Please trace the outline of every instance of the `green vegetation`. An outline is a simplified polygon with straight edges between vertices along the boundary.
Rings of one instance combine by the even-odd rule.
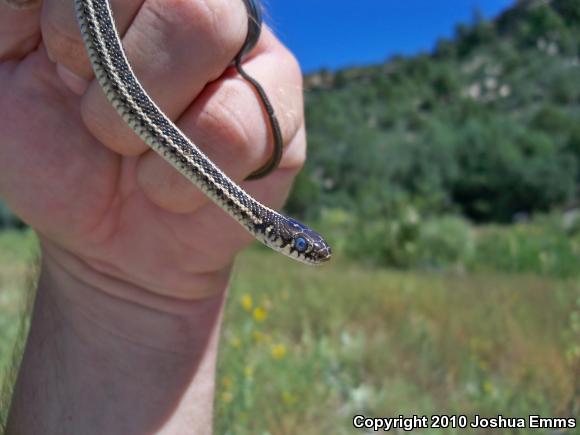
[[[28,328],[28,317],[33,291],[33,279],[35,274],[34,259],[37,253],[37,242],[33,232],[0,231],[0,433],[2,433],[3,423],[7,418],[8,405],[20,358],[23,350],[25,334]]]
[[[322,71],[306,78],[306,112],[309,134],[310,154],[305,168],[298,178],[286,211],[315,224],[339,247],[338,252],[359,261],[397,268],[476,269],[490,267],[505,271],[537,272],[554,276],[570,276],[578,273],[577,224],[557,223],[556,215],[580,202],[580,0],[522,0],[491,23],[475,14],[472,24],[458,24],[454,40],[439,40],[433,53],[388,59],[384,64],[332,72]],[[0,227],[13,227],[19,223],[0,203]],[[541,239],[528,241],[523,233],[529,229]],[[481,230],[478,225],[490,223],[507,226]],[[509,227],[509,223],[532,220],[528,226]],[[544,221],[550,221],[544,229],[539,228]]]
[[[440,40],[433,54],[392,58],[384,64],[335,72],[323,71],[306,78],[310,156],[287,205],[288,213],[304,218],[328,237],[337,255],[332,264],[320,269],[309,269],[257,248],[243,254],[239,261],[226,314],[218,379],[216,434],[349,433],[351,415],[447,414],[518,415],[580,415],[580,212],[573,210],[580,196],[580,0],[522,0],[492,23],[476,17],[471,25],[458,25],[455,40]],[[11,386],[14,376],[13,343],[20,353],[26,324],[21,322],[29,294],[27,265],[33,264],[35,240],[30,232],[0,231],[0,384]],[[0,228],[22,226],[0,202]],[[0,423],[5,416],[8,389],[0,396]],[[256,275],[254,270],[269,270],[268,274]]]
[[[577,282],[538,278],[533,276],[469,275],[449,275],[369,269],[339,261],[324,268],[306,268],[257,247],[244,254],[238,263],[227,308],[221,348],[216,403],[216,433],[241,435],[261,433],[348,434],[352,415],[361,412],[369,415],[430,414],[442,413],[524,415],[535,412],[545,415],[573,415],[580,405],[577,390],[580,386],[580,287]],[[4,378],[15,338],[22,348],[22,325],[19,321],[29,287],[27,265],[33,264],[35,241],[28,233],[7,232],[0,237],[2,302],[0,306],[1,334],[0,347],[0,382],[11,385],[14,373]],[[270,273],[257,276],[253,271],[266,268]]]
[[[515,214],[544,211],[578,200],[580,149],[578,118],[580,107],[579,58],[580,24],[569,11],[578,9],[578,0],[556,0],[550,1],[522,1],[491,23],[476,18],[471,26],[459,25],[455,41],[440,40],[433,54],[424,54],[409,58],[394,58],[381,65],[317,74],[307,79],[307,120],[310,138],[310,157],[289,205],[291,212],[316,215],[325,208],[340,208],[375,217],[387,215],[400,201],[411,202],[422,214],[459,213],[478,222],[511,222]],[[316,198],[316,205],[307,208],[307,198]]]
[[[306,269],[275,256],[256,250],[246,254],[239,262],[228,307],[222,345],[216,423],[219,434],[291,433],[316,434],[348,434],[352,415],[446,414],[523,415],[534,412],[549,415],[573,415],[579,409],[580,325],[575,323],[580,315],[580,288],[576,282],[556,281],[529,276],[514,277],[495,275],[452,276],[367,269],[338,262],[324,269]],[[269,273],[258,277],[253,272],[266,266]]]
[[[540,213],[571,207],[580,201],[580,59],[580,0],[532,1],[521,1],[492,23],[476,17],[471,25],[458,25],[455,40],[441,40],[433,53],[407,58],[393,58],[383,64],[331,73],[323,71],[307,78],[307,120],[310,148],[308,161],[289,202],[288,209],[291,214],[315,219],[328,212],[340,211],[382,237],[390,232],[391,222],[404,222],[410,207],[420,216],[420,225],[442,215],[455,215],[477,224],[493,222],[505,224]],[[378,246],[370,251],[365,238],[350,236],[351,253],[354,258],[380,257],[379,265],[405,266],[409,261],[400,258],[402,246],[397,246],[395,255]]]
[[[510,225],[494,224],[474,226],[466,219],[455,215],[444,215],[429,217],[421,216],[413,206],[407,206],[392,217],[367,221],[337,210],[323,212],[318,226],[331,235],[331,243],[338,256],[354,258],[369,265],[387,265],[401,269],[445,270],[456,271],[481,271],[519,273],[534,273],[538,275],[557,277],[572,277],[580,275],[580,216],[568,214],[539,215],[531,221],[515,223]]]

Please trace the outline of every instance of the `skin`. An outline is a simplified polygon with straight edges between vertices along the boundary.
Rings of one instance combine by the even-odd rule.
[[[44,0],[40,6],[16,10],[0,2],[0,195],[11,209],[36,230],[41,241],[42,263],[30,334],[13,399],[8,434],[95,433],[210,433],[216,352],[221,314],[234,256],[253,240],[249,235],[153,152],[120,120],[94,81],[76,23],[72,0]],[[231,62],[245,41],[247,18],[242,0],[113,0],[112,9],[133,69],[157,104],[221,168],[258,200],[273,208],[280,208],[306,155],[300,70],[295,59],[266,28],[257,46],[245,59],[244,68],[264,86],[278,114],[286,146],[280,167],[265,179],[243,183],[243,179],[267,160],[273,146],[266,116],[252,88],[231,69]]]

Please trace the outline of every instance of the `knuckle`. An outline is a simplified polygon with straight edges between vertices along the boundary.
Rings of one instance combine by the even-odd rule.
[[[272,102],[276,107],[276,113],[283,131],[283,135],[287,142],[291,141],[304,123],[303,80],[301,69],[299,63],[294,55],[284,47],[280,45],[281,49],[277,50],[271,60],[272,66],[272,70],[276,70],[282,73],[275,77],[273,82],[271,82],[269,94],[271,94]]]
[[[297,173],[302,169],[306,161],[307,154],[306,151],[306,134],[304,126],[301,126],[288,143],[281,166],[282,167],[293,169]]]
[[[280,61],[283,67],[288,73],[290,78],[295,86],[296,86],[301,90],[303,82],[303,76],[299,62],[296,57],[291,51],[284,47],[284,49],[280,51]]]
[[[93,104],[92,100],[85,95],[81,100],[80,106],[79,108],[81,120],[84,125],[88,131],[94,134],[96,131],[100,130],[101,123],[99,121],[100,117],[98,116],[98,112],[95,108],[95,104]]]
[[[246,17],[242,1],[234,2],[226,0],[155,0],[144,4],[155,17],[159,32],[170,38],[176,38],[191,40],[192,34],[201,39],[201,47],[215,56],[224,57],[231,61],[241,47],[245,38]],[[236,7],[240,3],[242,7]]]
[[[130,129],[116,112],[106,99],[99,86],[93,84],[81,99],[80,106],[80,117],[85,127],[90,134],[101,143],[112,150],[126,156],[132,156],[141,154],[146,149],[147,145],[136,135],[132,133]]]
[[[102,115],[102,111],[100,111],[91,99],[85,97],[81,100],[80,109],[80,116],[83,123],[88,132],[102,143],[107,143],[112,140],[114,133],[114,128],[109,124],[109,128],[105,128],[106,124]],[[108,109],[102,107],[100,109]]]
[[[50,56],[53,60],[65,66],[74,71],[78,69],[79,62],[86,61],[86,56],[81,35],[74,19],[68,20],[62,19],[59,14],[53,13],[49,10],[47,14],[44,14],[41,22],[43,37],[43,41]]]
[[[216,142],[228,144],[228,153],[252,161],[260,158],[260,149],[253,144],[266,142],[265,136],[267,133],[259,111],[254,111],[249,104],[244,104],[248,99],[247,90],[238,86],[235,82],[226,82],[221,84],[219,91],[214,93],[204,106],[196,121],[197,127],[215,137]]]
[[[240,49],[246,37],[247,27],[247,13],[242,1],[220,0],[205,0],[199,3],[204,5],[206,11],[209,16],[207,24],[209,27],[208,33],[212,35],[212,42],[232,59]]]

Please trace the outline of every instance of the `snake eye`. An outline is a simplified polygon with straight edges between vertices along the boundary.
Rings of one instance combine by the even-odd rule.
[[[295,239],[294,244],[295,249],[299,252],[305,252],[308,247],[308,243],[306,239],[302,237],[299,237]]]

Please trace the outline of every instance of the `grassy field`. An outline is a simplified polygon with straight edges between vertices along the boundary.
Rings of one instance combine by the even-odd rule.
[[[247,251],[238,262],[228,305],[220,358],[216,404],[216,434],[352,434],[352,416],[359,413],[376,416],[451,414],[521,416],[538,413],[544,416],[567,416],[580,414],[580,283],[527,276],[489,275],[444,275],[369,269],[337,260],[325,268],[307,268],[258,248]],[[30,274],[27,265],[33,263],[35,242],[30,234],[0,233],[0,381],[10,381],[10,354],[20,326]],[[460,433],[459,429],[442,429],[428,433]],[[508,433],[488,429],[480,433]]]
[[[24,334],[28,327],[28,313],[31,300],[35,266],[35,259],[37,255],[37,242],[32,232],[26,232],[0,231],[0,433],[2,433],[3,423],[6,419],[9,399],[17,368],[17,363],[22,352]]]

